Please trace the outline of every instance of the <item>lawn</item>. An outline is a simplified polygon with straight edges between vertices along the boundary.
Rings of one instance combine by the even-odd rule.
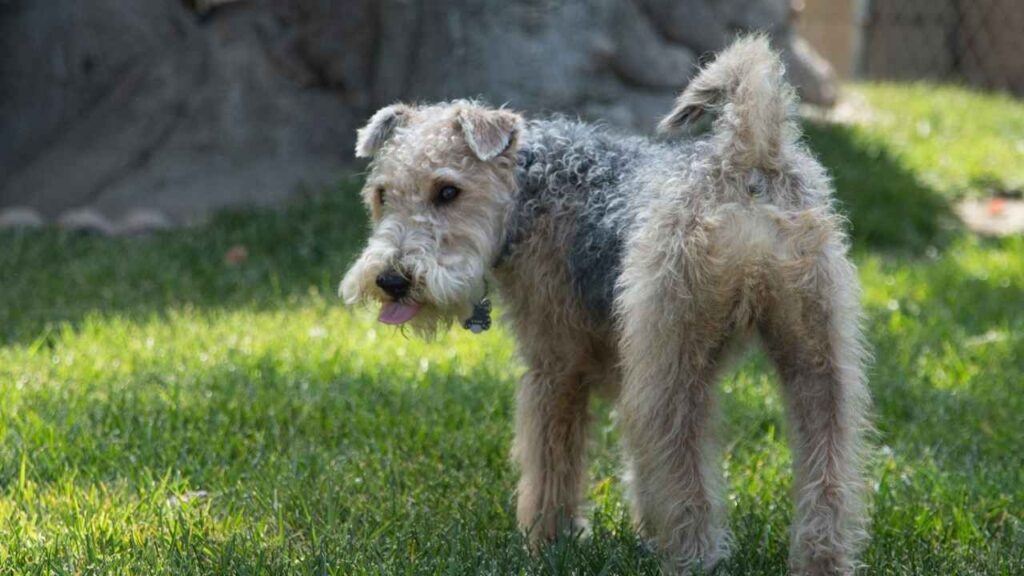
[[[109,574],[656,574],[658,566],[631,528],[620,491],[613,410],[600,404],[592,451],[590,500],[594,533],[589,540],[559,542],[535,558],[525,552],[514,522],[514,470],[508,460],[515,381],[520,371],[508,334],[499,328],[479,337],[460,331],[426,344],[374,323],[370,312],[344,310],[335,295],[336,285],[366,231],[352,181],[296,202],[286,210],[225,214],[203,227],[142,238],[108,240],[43,231],[0,234],[0,574]],[[959,197],[1021,186],[1024,157],[1024,103],[949,88],[870,86],[860,88],[879,115],[861,127],[809,126],[807,139],[834,173],[841,204],[850,217],[855,255],[865,288],[866,329],[876,357],[870,374],[874,406],[876,456],[871,465],[873,538],[863,557],[870,574],[1024,574],[1024,238],[983,239],[957,227],[949,204]],[[762,357],[754,355],[722,385],[730,516],[737,548],[722,574],[785,573],[791,461],[776,383]],[[235,244],[247,247],[248,260],[226,265],[223,254]]]

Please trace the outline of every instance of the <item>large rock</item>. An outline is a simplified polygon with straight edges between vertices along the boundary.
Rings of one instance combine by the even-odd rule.
[[[273,202],[286,196],[300,182],[330,182],[348,159],[342,147],[350,138],[354,120],[343,94],[296,78],[288,63],[288,30],[273,11],[230,6],[202,22],[182,6],[165,2],[124,3],[113,0],[53,0],[45,4],[21,2],[6,8],[4,43],[4,94],[8,96],[0,109],[0,133],[4,133],[2,203],[34,205],[50,217],[70,206],[92,205],[114,218],[140,204],[161,209],[184,222],[226,205]]]
[[[723,47],[738,30],[767,28],[786,53],[803,94],[828,102],[828,69],[791,38],[785,0],[568,0],[564,2],[476,0],[191,0],[187,2],[123,2],[116,0],[5,0],[0,7],[0,205],[29,205],[50,219],[71,209],[88,208],[116,221],[140,207],[156,209],[175,222],[189,222],[223,206],[277,202],[299,186],[320,187],[350,169],[354,129],[376,108],[399,99],[418,101],[473,97],[533,112],[558,111],[599,117],[627,128],[648,131],[695,70],[698,57]]]

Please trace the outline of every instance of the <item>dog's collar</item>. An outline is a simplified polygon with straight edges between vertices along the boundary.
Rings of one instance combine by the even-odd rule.
[[[513,243],[512,238],[510,233],[506,231],[504,238],[496,256],[491,265],[491,270],[495,270],[500,266],[505,263],[511,251],[511,248]]]
[[[484,294],[478,302],[474,303],[472,315],[461,323],[463,327],[477,335],[489,329],[492,323],[491,317],[492,305],[489,297],[489,284],[485,276],[484,281]],[[488,272],[495,270],[506,262],[510,253],[513,242],[511,234],[506,231],[502,244]]]
[[[490,328],[492,323],[491,317],[492,305],[489,296],[489,284],[485,276],[484,281],[484,294],[478,302],[474,303],[472,315],[467,319],[462,322],[462,327],[476,334],[482,333]],[[510,239],[507,234],[497,255],[489,270],[495,270],[505,262],[510,251],[511,243]]]
[[[492,323],[491,316],[492,306],[488,296],[489,292],[489,285],[486,278],[484,278],[484,293],[480,300],[473,305],[473,311],[470,317],[462,322],[463,328],[477,334],[481,333],[489,329]]]
[[[492,305],[486,293],[486,280],[485,282],[485,295],[481,300],[473,305],[473,312],[470,318],[463,321],[463,327],[475,334],[481,333],[487,330],[491,327],[491,315]]]

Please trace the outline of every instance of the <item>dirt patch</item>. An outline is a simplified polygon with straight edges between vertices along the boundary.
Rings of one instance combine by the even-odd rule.
[[[1024,233],[1024,200],[1017,198],[1007,198],[998,196],[981,200],[975,199],[965,200],[956,205],[956,212],[969,229],[977,233],[986,235],[1003,236]]]

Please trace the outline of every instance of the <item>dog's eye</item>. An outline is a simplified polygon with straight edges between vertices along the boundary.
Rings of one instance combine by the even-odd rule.
[[[461,192],[459,188],[451,185],[445,185],[439,189],[435,199],[435,204],[442,205],[450,203],[456,199]]]
[[[385,194],[386,190],[382,187],[376,189],[376,193],[378,202],[382,207],[385,203]]]

